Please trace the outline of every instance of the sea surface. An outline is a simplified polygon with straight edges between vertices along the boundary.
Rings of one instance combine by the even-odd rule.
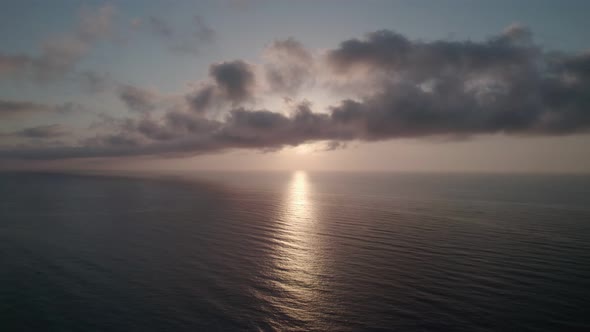
[[[100,174],[0,173],[0,331],[484,331],[590,331],[590,176],[374,173],[258,172],[187,172],[159,174]]]

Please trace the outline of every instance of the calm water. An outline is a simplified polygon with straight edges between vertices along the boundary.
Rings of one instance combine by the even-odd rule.
[[[370,331],[569,331],[590,329],[590,178],[579,176],[453,175],[329,173],[218,173],[178,174],[152,178],[47,174],[0,173],[0,331],[48,330],[53,331],[229,331],[233,330]]]

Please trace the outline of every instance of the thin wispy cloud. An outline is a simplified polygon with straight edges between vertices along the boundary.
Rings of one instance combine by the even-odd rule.
[[[85,8],[80,11],[77,24],[72,30],[57,34],[51,35],[43,40],[38,46],[39,50],[38,54],[12,54],[0,51],[0,78],[25,77],[40,82],[47,82],[72,72],[83,58],[88,55],[92,48],[98,43],[111,36],[113,29],[113,23],[116,12],[115,8],[109,4],[96,9]]]
[[[168,48],[172,52],[178,54],[199,55],[202,49],[212,44],[216,38],[216,34],[215,30],[211,28],[201,16],[195,14],[189,22],[182,22],[181,29],[174,25],[164,18],[157,16],[151,16],[144,19],[136,19],[131,24],[137,29],[144,28]]]

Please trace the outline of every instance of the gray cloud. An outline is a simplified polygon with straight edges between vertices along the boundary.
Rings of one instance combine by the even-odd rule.
[[[201,51],[202,47],[215,41],[215,31],[205,23],[202,17],[197,15],[193,17],[190,25],[188,29],[177,29],[162,18],[154,16],[149,17],[145,21],[145,25],[151,33],[165,43],[171,51],[180,54],[189,54],[196,55]],[[141,26],[143,22],[140,20],[135,24]]]
[[[159,95],[154,91],[133,86],[129,85],[122,85],[119,90],[119,98],[125,103],[129,110],[136,112],[145,113],[149,112],[155,109],[157,105],[159,99]]]
[[[514,70],[520,72],[531,69],[538,64],[537,60],[544,61],[541,49],[533,43],[530,31],[526,28],[518,25],[514,25],[505,30],[501,35],[494,36],[483,42],[465,41],[449,41],[443,40],[430,42],[412,41],[400,34],[386,30],[379,31],[368,34],[365,39],[353,39],[342,42],[338,48],[330,51],[328,55],[328,62],[335,71],[346,74],[360,67],[378,72],[385,72],[393,78],[416,82],[423,81],[449,74],[456,74],[463,75],[467,78],[487,75],[498,76]]]
[[[30,138],[53,138],[60,137],[64,136],[68,134],[67,130],[61,126],[56,124],[50,125],[45,125],[34,127],[26,128],[17,132],[12,135],[16,136]]]
[[[0,118],[3,117],[24,116],[33,113],[48,111],[52,109],[51,107],[43,104],[40,104],[27,101],[18,101],[4,100],[0,100]]]
[[[245,102],[253,100],[256,87],[256,80],[252,65],[240,60],[212,64],[209,69],[210,82],[204,83],[185,97],[190,109],[196,113],[204,114],[207,110],[229,104],[233,107]]]
[[[129,119],[113,123],[113,133],[101,135],[83,141],[80,146],[68,146],[45,148],[20,148],[0,150],[0,158],[43,159],[132,156],[145,155],[192,155],[220,151],[237,148],[250,148],[266,150],[277,149],[287,145],[293,146],[317,140],[340,139],[351,139],[350,135],[341,133],[331,125],[331,119],[328,114],[313,113],[306,102],[298,106],[290,116],[266,110],[250,110],[239,108],[231,110],[223,120],[212,120],[193,113],[170,111],[160,120],[145,118],[137,120]]]
[[[189,105],[190,109],[198,113],[204,113],[208,109],[215,105],[219,104],[220,100],[223,96],[217,86],[212,84],[205,84],[192,93],[186,96],[186,100]]]
[[[20,119],[34,115],[46,113],[67,114],[85,110],[84,106],[77,103],[67,102],[62,104],[56,105],[45,104],[28,101],[2,100],[0,98],[0,119]]]
[[[585,55],[567,55],[553,56],[543,53],[541,48],[533,43],[531,31],[521,26],[511,26],[502,33],[483,42],[457,42],[445,41],[423,42],[411,41],[399,34],[388,31],[381,31],[369,34],[365,40],[353,39],[342,43],[340,47],[328,53],[328,61],[338,73],[345,74],[360,67],[386,73],[385,80],[376,87],[377,93],[358,101],[349,100],[332,108],[332,114],[337,124],[357,129],[359,138],[373,140],[401,137],[417,137],[433,135],[466,135],[503,132],[513,134],[569,134],[588,130],[590,124],[589,105],[590,82],[587,72],[590,58]]]
[[[333,151],[337,150],[344,149],[348,146],[346,142],[334,141],[329,141],[324,144],[321,148],[315,150],[315,152],[320,152]]]
[[[113,83],[108,73],[100,73],[90,70],[80,72],[78,76],[80,84],[84,91],[91,93],[97,93],[105,91],[109,89]]]
[[[146,24],[152,33],[160,37],[168,38],[173,36],[174,35],[174,31],[170,25],[168,23],[161,19],[157,17],[152,16],[148,18],[147,17]]]
[[[51,110],[61,114],[69,114],[77,112],[81,113],[82,112],[89,112],[89,109],[84,105],[79,103],[73,102],[67,102],[59,105],[51,106]]]
[[[298,103],[289,114],[262,109],[247,109],[236,105],[251,98],[256,83],[250,65],[240,60],[211,65],[210,72],[212,81],[187,97],[193,111],[170,110],[160,119],[128,119],[113,125],[111,132],[76,146],[30,149],[0,149],[0,158],[56,159],[76,157],[154,155],[193,155],[239,148],[261,149],[265,151],[317,141],[328,141],[328,149],[340,148],[345,142],[355,140],[374,141],[408,137],[466,138],[474,135],[500,133],[514,135],[563,135],[588,132],[590,128],[590,58],[589,54],[548,53],[534,43],[530,31],[520,26],[514,26],[482,42],[464,41],[414,41],[390,31],[381,31],[370,34],[365,38],[345,41],[337,48],[328,52],[326,60],[336,74],[351,78],[357,70],[380,74],[380,80],[367,79],[367,91],[362,98],[344,100],[323,112],[314,112],[309,102]],[[214,102],[224,102],[232,107],[222,120],[209,119],[202,111]]]
[[[88,51],[98,42],[108,37],[111,33],[115,11],[113,7],[106,5],[94,10],[86,9],[80,13],[77,26],[72,31],[46,39],[40,44],[40,54],[35,56],[24,54],[7,54],[0,52],[0,77],[8,75],[15,75],[28,77],[38,81],[43,82],[60,77],[72,71],[76,64],[87,55]]]
[[[32,60],[29,56],[21,54],[17,55],[4,54],[0,53],[0,77],[10,74],[17,74],[26,69],[32,64]]]
[[[216,33],[213,29],[206,24],[202,17],[198,16],[193,16],[193,22],[194,26],[193,35],[198,41],[210,43],[214,42]]]
[[[210,67],[210,75],[215,81],[218,86],[223,92],[227,99],[236,104],[251,98],[255,83],[255,76],[251,66],[247,63],[237,59],[236,61],[226,62],[215,64]]]
[[[268,62],[265,66],[265,70],[266,78],[270,87],[271,91],[279,93],[291,95],[297,93],[302,86],[312,81],[314,76],[314,60],[312,56],[302,44],[293,38],[289,38],[284,40],[278,40],[272,43],[267,49],[265,53]]]

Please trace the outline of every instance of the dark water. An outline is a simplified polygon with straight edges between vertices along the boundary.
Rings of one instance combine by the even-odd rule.
[[[0,174],[0,331],[229,331],[233,330],[370,331],[570,331],[590,329],[590,178],[581,176],[451,175],[323,173],[239,173],[181,174],[165,179],[47,174]]]

